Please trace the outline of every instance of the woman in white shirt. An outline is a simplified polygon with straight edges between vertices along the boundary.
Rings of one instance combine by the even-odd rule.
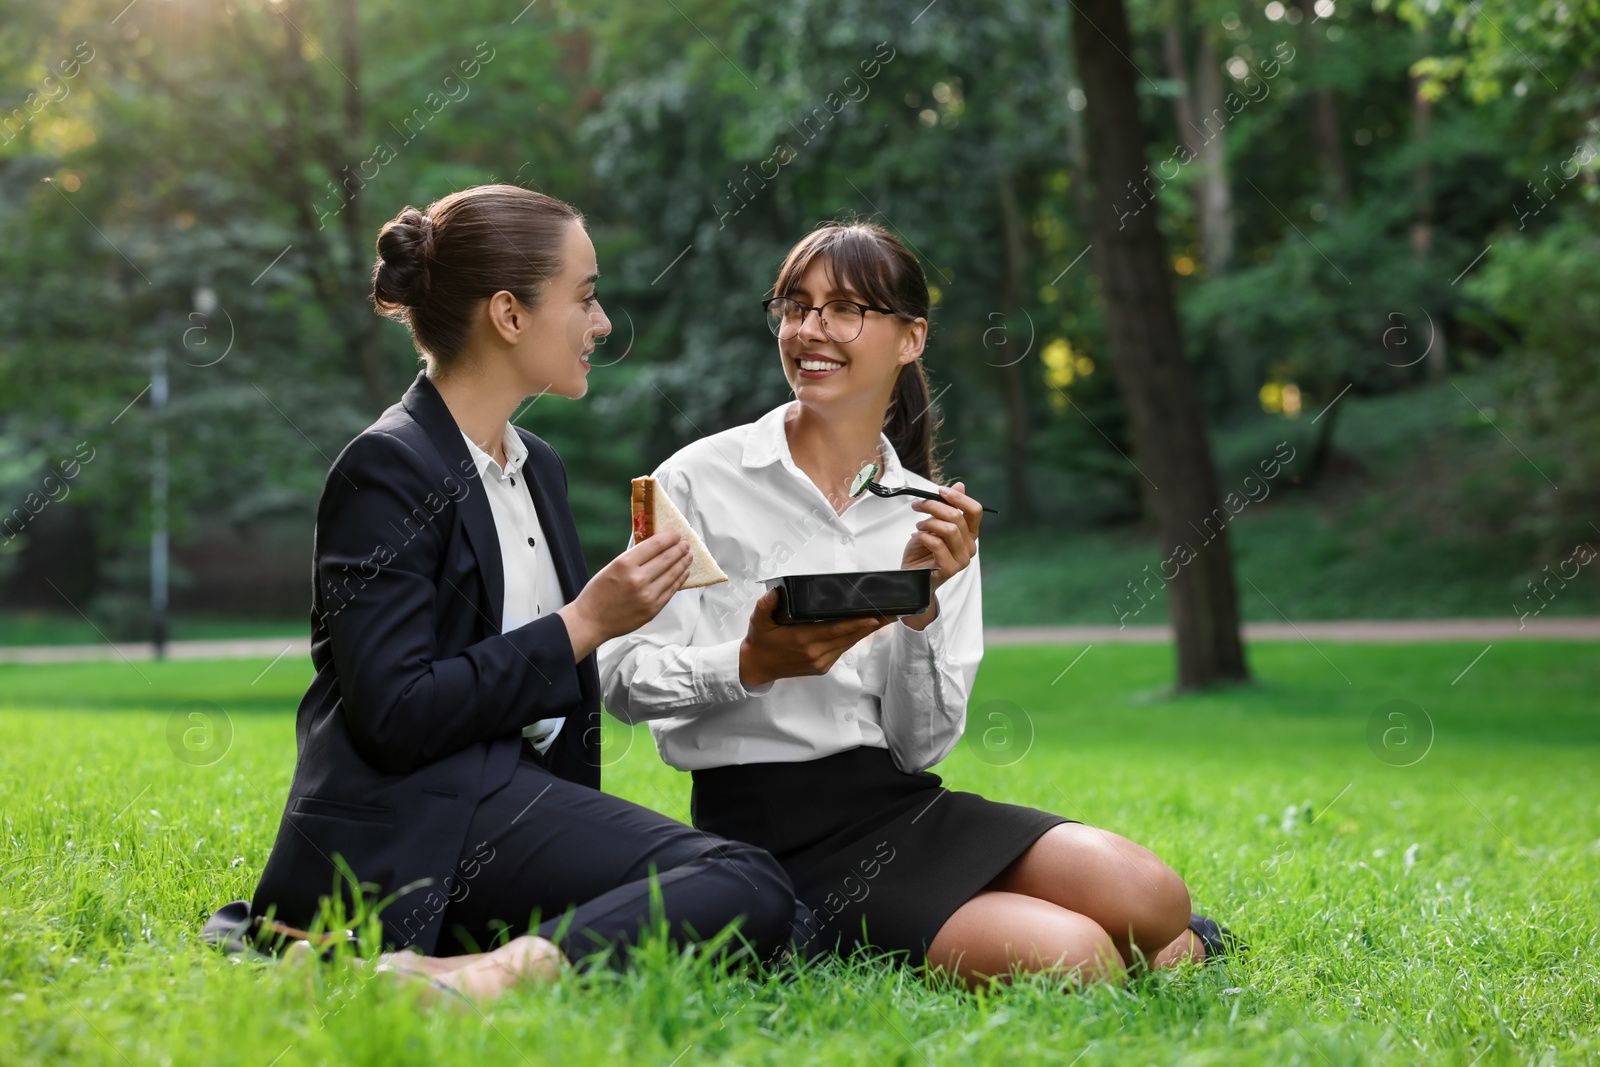
[[[731,581],[679,593],[652,622],[600,646],[599,659],[605,706],[627,722],[649,721],[665,762],[693,773],[692,821],[702,830],[766,847],[786,868],[807,911],[793,942],[801,950],[873,947],[979,982],[1018,969],[1074,972],[1083,980],[1117,980],[1137,957],[1158,966],[1227,949],[1226,930],[1192,913],[1184,882],[1153,853],[1123,837],[1049,813],[947,789],[926,769],[950,753],[965,727],[966,704],[983,651],[978,539],[982,508],[961,483],[939,487],[928,386],[921,367],[930,301],[923,269],[901,242],[875,224],[849,223],[817,228],[788,254],[766,307],[793,399],[754,422],[713,435],[679,450],[654,472],[661,486],[699,533]],[[771,617],[777,598],[760,580],[785,574],[898,568],[933,568],[934,603],[920,616],[778,626]],[[941,492],[939,501],[847,495],[852,478],[869,462],[881,465],[880,483]]]

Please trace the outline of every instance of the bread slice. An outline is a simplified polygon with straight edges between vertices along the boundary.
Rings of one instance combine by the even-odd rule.
[[[692,552],[692,563],[682,589],[701,587],[728,581],[727,575],[720,569],[704,543],[664,491],[660,491],[656,479],[649,476],[632,479],[632,518],[635,545],[663,530],[677,530],[690,545]]]

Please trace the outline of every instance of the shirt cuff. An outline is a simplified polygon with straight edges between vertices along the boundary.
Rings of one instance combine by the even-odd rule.
[[[695,686],[707,702],[731,702],[764,695],[773,687],[775,679],[755,688],[746,688],[739,678],[739,653],[743,639],[734,639],[708,648],[699,656],[695,668]]]
[[[940,659],[945,653],[948,638],[945,622],[947,610],[941,604],[939,612],[927,626],[920,631],[900,621],[893,628],[905,654],[899,662],[907,668],[929,672],[934,672]]]
[[[560,733],[566,721],[565,717],[539,719],[523,729],[522,734],[536,750],[545,755]]]

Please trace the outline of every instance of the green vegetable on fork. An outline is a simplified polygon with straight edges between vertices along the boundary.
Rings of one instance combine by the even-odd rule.
[[[853,498],[860,496],[863,491],[869,491],[880,497],[891,497],[901,495],[910,495],[932,500],[943,500],[939,494],[907,486],[891,489],[883,486],[874,481],[881,470],[880,464],[869,462],[858,473],[852,481],[849,495]],[[984,506],[983,511],[998,514],[997,509]]]

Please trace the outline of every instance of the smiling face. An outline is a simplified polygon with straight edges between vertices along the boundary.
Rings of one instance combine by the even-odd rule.
[[[491,300],[490,317],[499,319],[500,334],[511,342],[510,358],[524,384],[526,395],[547,392],[575,399],[587,394],[589,360],[598,339],[610,333],[611,323],[599,303],[595,290],[598,274],[595,249],[582,224],[573,221],[566,231],[561,254],[562,271],[547,281],[539,306],[530,311],[507,292],[497,293]],[[516,324],[509,334],[504,325]]]
[[[866,311],[859,336],[848,342],[834,341],[824,332],[818,312],[809,312],[794,337],[778,339],[785,374],[796,397],[805,404],[823,407],[872,407],[881,412],[887,408],[900,368],[920,357],[926,336],[927,319]],[[834,274],[825,258],[818,255],[801,276],[798,283],[782,294],[804,304],[820,306],[831,300],[844,299],[871,306],[889,306],[866,296],[847,280]]]

